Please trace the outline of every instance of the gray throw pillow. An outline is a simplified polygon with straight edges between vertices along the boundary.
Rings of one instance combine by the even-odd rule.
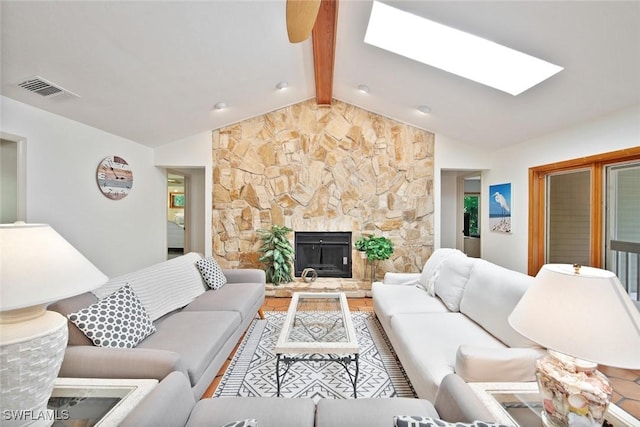
[[[479,421],[475,421],[471,423],[454,423],[441,420],[436,418],[420,416],[414,416],[401,415],[393,417],[394,427],[508,427],[503,425],[494,423],[490,423]]]
[[[244,420],[236,421],[225,424],[220,427],[257,427],[257,421],[254,419],[248,419]]]
[[[215,290],[219,289],[227,283],[227,279],[219,265],[216,260],[212,257],[206,257],[208,258],[197,260],[196,265],[200,272],[202,277],[206,283],[211,289]]]
[[[96,346],[118,348],[133,348],[141,341],[156,330],[148,314],[131,287],[127,284],[112,294],[79,311],[67,314],[68,319],[78,327]]]

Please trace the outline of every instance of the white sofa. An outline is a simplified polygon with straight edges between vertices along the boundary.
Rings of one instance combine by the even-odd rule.
[[[437,249],[427,261],[421,273],[387,273],[383,282],[373,283],[372,290],[374,309],[419,397],[433,400],[443,377],[455,372],[465,380],[473,382],[513,381],[535,381],[534,361],[545,354],[545,350],[516,332],[507,322],[507,318],[533,279],[533,277],[501,267],[481,259],[468,257],[456,249]]]

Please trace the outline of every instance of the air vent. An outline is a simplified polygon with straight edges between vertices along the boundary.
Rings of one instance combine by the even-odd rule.
[[[22,82],[17,85],[27,90],[45,97],[49,97],[56,96],[63,94],[67,94],[75,97],[79,97],[79,96],[65,89],[38,76],[32,78]]]

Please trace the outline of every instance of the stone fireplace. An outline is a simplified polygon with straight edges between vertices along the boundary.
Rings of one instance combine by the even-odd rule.
[[[295,232],[294,247],[296,256],[295,263],[295,276],[300,277],[306,268],[311,268],[316,271],[318,277],[325,277],[348,278],[352,278],[352,263],[351,256],[352,252],[351,237],[352,232]]]
[[[377,264],[377,277],[382,277],[385,271],[418,272],[433,249],[433,162],[434,134],[384,117],[336,100],[329,107],[318,106],[313,99],[216,130],[212,134],[213,177],[212,242],[214,255],[224,268],[260,267],[258,250],[260,246],[257,229],[270,228],[272,224],[285,225],[296,231],[319,232],[329,230],[351,231],[353,242],[364,234],[382,235],[392,240],[395,248],[392,258]],[[353,280],[363,280],[368,266],[366,262],[352,246],[351,253]],[[294,245],[294,233],[289,239]]]

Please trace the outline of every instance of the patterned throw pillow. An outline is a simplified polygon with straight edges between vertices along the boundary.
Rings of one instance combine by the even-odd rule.
[[[149,335],[155,332],[155,327],[145,309],[129,285],[127,284],[112,294],[81,310],[67,315],[70,321],[74,323],[97,347],[132,348]]]
[[[393,416],[394,423],[394,427],[508,427],[500,424],[475,421],[472,423],[451,423],[435,418],[419,416],[408,416],[405,415],[401,416]]]
[[[247,420],[236,421],[225,424],[220,427],[257,427],[257,421],[254,419],[245,419]]]
[[[203,278],[207,284],[211,289],[215,290],[219,289],[227,283],[227,279],[219,265],[216,260],[212,257],[208,257],[197,261],[196,264]]]

